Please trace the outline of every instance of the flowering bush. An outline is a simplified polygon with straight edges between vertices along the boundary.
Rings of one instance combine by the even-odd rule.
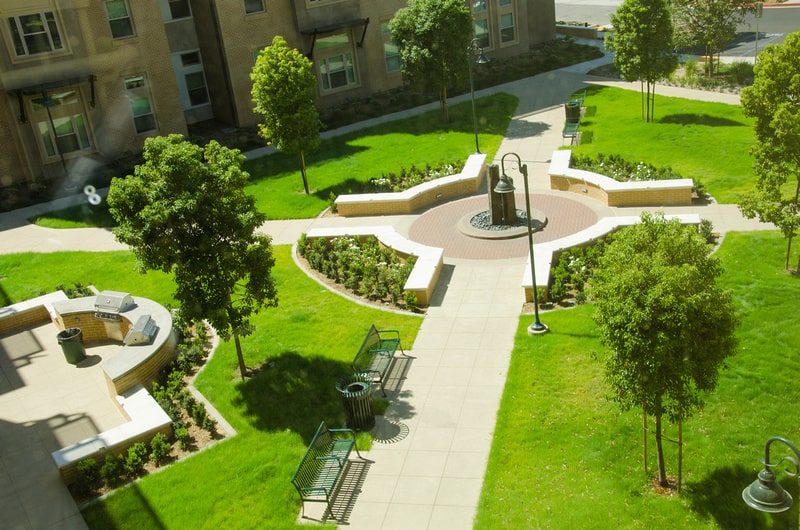
[[[356,237],[348,236],[329,239],[319,238],[309,241],[304,233],[298,244],[298,253],[307,259],[310,266],[355,294],[374,301],[385,301],[397,305],[403,300],[407,309],[415,310],[416,300],[405,293],[403,289],[416,260],[415,256],[409,256],[402,260],[393,249],[382,246],[373,235],[362,241]]]
[[[450,162],[439,162],[435,167],[428,164],[423,168],[418,168],[413,165],[408,169],[402,168],[399,174],[394,173],[382,174],[380,178],[374,178],[369,181],[366,192],[396,192],[405,190],[421,183],[456,174],[462,170],[464,165],[463,161],[452,161]]]
[[[608,155],[598,154],[596,158],[588,156],[573,155],[571,164],[573,168],[585,170],[600,174],[621,182],[634,181],[679,179],[683,177],[673,171],[671,167],[663,168],[658,168],[644,162],[632,163],[625,160],[620,155]]]

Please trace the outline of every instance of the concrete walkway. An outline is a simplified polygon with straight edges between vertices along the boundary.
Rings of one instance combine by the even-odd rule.
[[[370,462],[352,464],[350,471],[355,477],[355,485],[338,499],[333,513],[353,529],[464,529],[472,527],[492,442],[496,416],[505,381],[523,299],[521,283],[528,253],[513,257],[470,259],[455,257],[460,243],[455,237],[444,245],[446,269],[434,293],[433,301],[407,360],[401,357],[388,386],[391,403],[384,418],[379,418],[375,432],[377,441],[366,457]],[[547,169],[552,152],[562,146],[563,104],[565,96],[591,82],[639,90],[637,85],[585,76],[585,72],[610,59],[606,58],[477,92],[477,98],[502,90],[519,97],[519,105],[496,158],[513,151],[529,166],[532,193],[551,194]],[[0,252],[79,250],[100,251],[122,249],[109,231],[96,229],[50,230],[28,224],[25,219],[41,210],[60,208],[86,199],[78,195],[54,203],[0,215]],[[271,235],[275,244],[292,244],[312,227],[388,224],[407,237],[419,215],[372,218],[326,218],[266,222],[262,230]],[[734,205],[712,205],[701,207],[666,208],[667,213],[697,213],[713,222],[717,231],[770,229],[764,224],[743,219]],[[658,94],[739,103],[736,96],[660,86]],[[577,202],[589,206],[598,217],[637,214],[639,209],[610,209],[583,197],[571,197]],[[505,168],[519,190],[523,188],[515,157],[507,157]],[[32,503],[34,510],[54,510],[53,499],[62,498],[52,492],[41,492],[47,503]],[[309,504],[306,514],[311,518],[323,518],[323,510]],[[57,508],[74,524],[75,505]],[[14,521],[12,528],[39,528],[23,521]],[[57,480],[46,483],[57,489]],[[569,208],[558,215],[570,216]]]

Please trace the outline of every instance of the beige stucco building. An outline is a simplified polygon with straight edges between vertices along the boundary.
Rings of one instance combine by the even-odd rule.
[[[313,60],[321,108],[401,85],[400,64],[388,30],[388,22],[407,0],[63,0],[1,0],[0,5],[0,136],[0,189],[37,182],[53,185],[82,184],[91,173],[127,153],[140,151],[146,137],[171,133],[186,134],[188,125],[212,119],[233,126],[248,126],[259,122],[252,110],[249,74],[258,53],[278,34]],[[471,5],[476,33],[490,58],[516,55],[555,37],[554,0],[475,0]]]

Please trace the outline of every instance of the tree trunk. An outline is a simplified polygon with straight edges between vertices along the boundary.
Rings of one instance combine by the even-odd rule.
[[[647,122],[646,105],[645,87],[644,82],[641,78],[640,80],[640,84],[641,104],[641,114],[643,119]]]
[[[243,381],[247,376],[247,369],[244,361],[243,354],[238,333],[234,331],[233,334],[234,342],[237,354],[240,376]],[[235,321],[232,315],[233,311],[231,298],[229,293],[228,298],[228,306],[226,310],[229,318],[229,322],[234,323]],[[234,330],[236,329],[236,325],[232,326]]]
[[[678,420],[678,467],[677,490],[679,494],[681,492],[682,476],[682,460],[683,450],[682,433],[683,435],[682,426],[682,420]]]
[[[299,153],[299,157],[301,169],[301,173],[305,192],[306,195],[309,195],[309,189],[307,180],[306,167],[304,157],[304,152],[301,150]]]
[[[790,234],[788,237],[786,257],[785,260],[785,270],[788,271],[789,267],[790,256],[793,236]],[[800,198],[800,176],[798,176],[797,181],[796,189],[793,204],[797,205]],[[797,272],[800,273],[800,255],[798,258],[798,265]]]
[[[647,473],[647,424],[646,426],[647,418],[646,411],[643,407],[642,413],[642,417],[643,453],[644,472]]]
[[[441,115],[442,123],[446,124],[449,123],[449,118],[447,102],[447,92],[446,85],[443,81],[440,87],[440,103]]]
[[[243,354],[238,334],[234,332],[233,336],[236,349],[239,367],[240,375],[241,379],[243,380],[247,378],[247,369],[244,361]]]
[[[663,487],[667,487],[668,483],[666,475],[663,451],[662,438],[662,417],[660,413],[656,415],[656,434],[655,432],[658,466],[658,482]]]

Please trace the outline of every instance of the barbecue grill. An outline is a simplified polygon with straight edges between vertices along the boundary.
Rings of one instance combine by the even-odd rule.
[[[130,307],[134,305],[133,299],[129,293],[119,292],[106,290],[99,293],[96,297],[94,307],[95,313],[95,318],[108,321],[118,321],[121,319],[120,314]]]
[[[158,328],[155,322],[150,315],[142,315],[137,320],[133,327],[130,328],[124,339],[123,344],[127,346],[141,344],[149,344],[156,333]]]

